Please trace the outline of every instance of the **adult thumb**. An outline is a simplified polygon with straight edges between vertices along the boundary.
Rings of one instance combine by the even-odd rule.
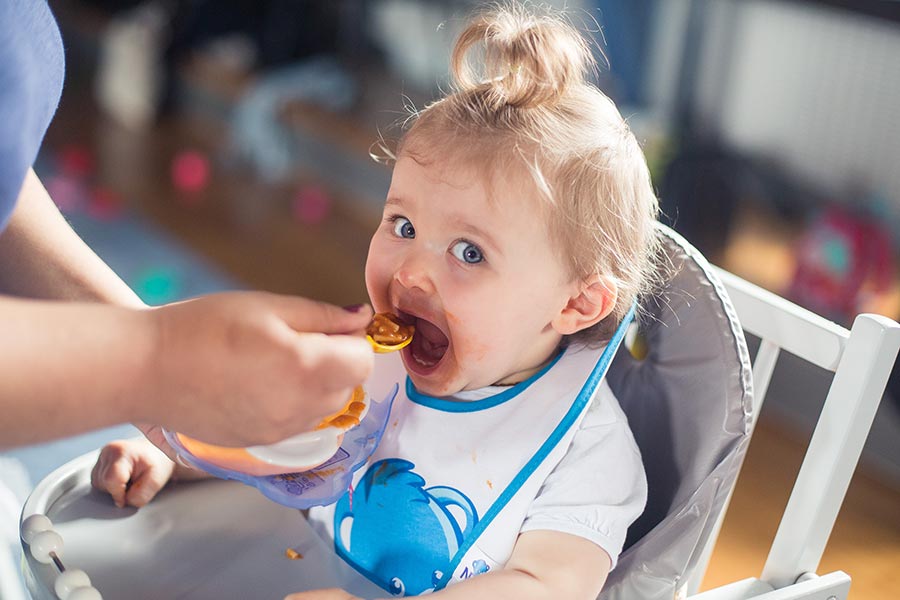
[[[373,369],[374,357],[370,344],[360,336],[308,334],[301,333],[296,338],[301,363],[308,372],[308,376],[315,377],[317,386],[326,390],[333,390],[354,387],[364,382]]]
[[[363,330],[372,318],[372,308],[366,304],[343,308],[327,303],[294,296],[272,295],[272,308],[276,313],[290,328],[300,332],[317,332],[329,334],[348,334]]]

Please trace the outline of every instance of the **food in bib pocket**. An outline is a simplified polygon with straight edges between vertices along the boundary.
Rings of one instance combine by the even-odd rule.
[[[244,448],[228,448],[205,443],[180,433],[174,434],[181,447],[196,458],[221,468],[237,471],[250,475],[259,476],[305,471],[320,465],[333,457],[340,447],[346,432],[358,426],[368,411],[369,400],[362,386],[358,386],[352,393],[344,407],[339,411],[325,418],[311,431],[297,435],[274,444]]]
[[[355,472],[364,465],[380,441],[389,418],[391,407],[400,385],[395,382],[380,399],[373,398],[359,388],[354,393],[344,410],[324,420],[323,427],[272,445],[243,448],[225,448],[207,445],[177,433],[164,431],[167,439],[184,463],[224,479],[233,479],[256,488],[269,499],[290,507],[304,509],[333,503],[346,492]],[[283,465],[299,465],[288,468]]]
[[[366,395],[362,386],[358,386],[352,393],[350,398],[344,407],[339,411],[323,419],[315,429],[319,430],[330,426],[345,430],[358,425],[367,407],[366,401]]]

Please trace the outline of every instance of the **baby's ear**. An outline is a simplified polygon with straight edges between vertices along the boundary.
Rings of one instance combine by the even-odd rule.
[[[552,322],[552,326],[560,335],[570,335],[587,328],[601,321],[612,312],[617,300],[617,287],[611,279],[594,273],[581,281],[576,288],[576,293],[569,300],[567,304]]]

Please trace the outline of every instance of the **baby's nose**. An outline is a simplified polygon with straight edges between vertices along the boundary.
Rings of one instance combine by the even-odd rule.
[[[427,261],[420,257],[411,257],[405,261],[395,273],[395,278],[398,283],[405,288],[410,289],[418,289],[422,291],[430,293],[434,288],[429,266],[428,267]]]

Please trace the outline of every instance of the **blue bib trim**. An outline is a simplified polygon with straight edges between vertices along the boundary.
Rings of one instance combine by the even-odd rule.
[[[491,408],[499,405],[517,396],[539,379],[559,361],[564,352],[560,352],[545,367],[527,379],[495,395],[475,401],[469,402],[443,399],[422,394],[416,390],[408,375],[406,379],[406,393],[409,400],[417,404],[440,411],[453,413],[474,412]]]
[[[443,589],[451,580],[461,560],[493,520],[515,495],[525,482],[555,447],[585,409],[606,372],[635,314],[634,304],[622,320],[581,390],[568,411],[550,435],[482,517],[461,545],[456,554],[451,560],[448,568],[435,587],[435,592]]]

